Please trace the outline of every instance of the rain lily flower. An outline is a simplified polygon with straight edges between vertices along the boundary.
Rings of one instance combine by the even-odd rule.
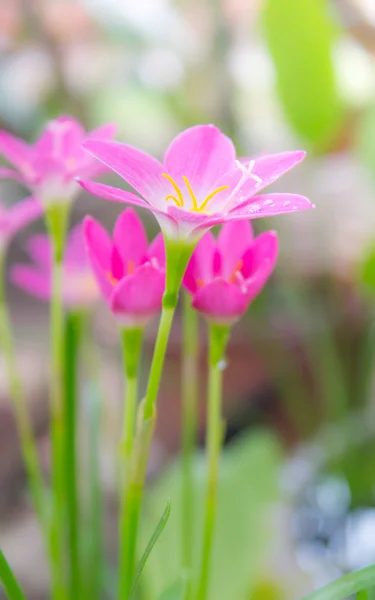
[[[63,116],[49,122],[39,138],[31,145],[5,131],[0,131],[0,152],[13,168],[0,168],[0,176],[18,180],[31,190],[34,195],[46,206],[55,203],[67,202],[73,199],[79,190],[76,180],[76,176],[85,177],[97,176],[104,169],[84,151],[82,145],[83,141],[97,139],[102,141],[111,139],[115,133],[115,126],[111,124],[104,125],[86,134],[81,124],[71,117]]]
[[[305,153],[301,151],[283,153],[259,157],[254,159],[237,160],[233,142],[217,128],[211,125],[199,125],[188,129],[178,135],[167,149],[163,163],[134,147],[117,142],[91,139],[84,143],[84,148],[125,180],[139,195],[113,187],[89,181],[80,181],[81,185],[88,191],[103,198],[135,205],[152,210],[166,238],[193,244],[212,226],[234,220],[245,220],[308,209],[313,206],[306,197],[294,194],[269,193],[259,196],[259,191],[272,183],[304,158]]]
[[[84,231],[89,258],[100,289],[105,300],[123,327],[131,328],[144,326],[149,319],[161,310],[162,298],[165,287],[165,252],[163,239],[160,233],[149,246],[142,223],[134,210],[129,208],[122,213],[117,220],[114,228],[112,240],[100,224],[91,217],[86,217],[84,223]]]
[[[192,306],[200,312],[212,323],[222,325],[229,325],[236,321],[246,310],[249,304],[259,293],[272,273],[277,259],[278,249],[277,233],[273,231],[268,231],[254,238],[250,223],[246,221],[224,224],[216,241],[211,232],[207,232],[199,242],[195,249],[186,271],[183,283],[185,287],[192,295]]]
[[[3,203],[0,203],[0,253],[3,252],[11,239],[17,232],[29,223],[41,216],[42,212],[41,204],[36,200],[32,198],[27,198],[10,207],[6,207]]]
[[[68,233],[63,265],[63,303],[70,310],[90,308],[99,299],[99,290],[88,260],[86,250],[82,224],[78,224]],[[31,295],[43,300],[50,300],[51,296],[52,264],[52,249],[50,240],[47,235],[42,234],[31,237],[27,244],[27,251],[34,264],[18,264],[11,268],[10,277],[16,285]]]

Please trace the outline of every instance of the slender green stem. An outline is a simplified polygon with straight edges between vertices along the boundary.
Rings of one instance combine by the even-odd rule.
[[[47,523],[48,516],[46,492],[36,445],[23,387],[18,369],[11,328],[11,323],[7,308],[5,294],[5,258],[4,253],[0,253],[0,344],[5,359],[11,395],[14,406],[22,453],[25,464],[33,502],[37,516],[46,540],[48,540]]]
[[[192,308],[190,295],[186,291],[184,295],[183,318],[183,360],[182,383],[182,482],[181,490],[182,516],[181,526],[182,554],[182,563],[184,568],[191,571],[192,567],[193,547],[193,531],[194,513],[193,504],[194,500],[193,487],[193,457],[196,439],[198,390],[198,351],[199,347],[198,330],[198,313]]]
[[[65,242],[68,211],[67,206],[63,204],[57,204],[50,207],[46,213],[46,220],[50,235],[53,251],[51,310],[51,323],[50,327],[51,343],[51,377],[50,381],[51,409],[52,477],[53,506],[51,528],[51,556],[53,564],[52,581],[52,600],[66,600],[65,555],[65,508],[66,499],[65,494],[64,449],[66,429],[64,410],[64,315],[62,295],[63,275],[63,255]]]
[[[64,471],[66,478],[67,533],[69,550],[68,555],[69,579],[69,598],[81,598],[81,574],[78,525],[80,521],[79,506],[79,497],[77,483],[78,476],[77,453],[77,426],[79,375],[79,355],[82,327],[82,315],[78,313],[71,313],[66,317],[65,338],[65,383],[64,387],[65,395],[65,414],[66,428],[64,462]]]
[[[120,443],[120,545],[119,553],[120,557],[119,598],[128,598],[133,581],[136,563],[136,541],[139,517],[138,505],[141,501],[139,497],[140,492],[132,476],[132,457],[135,435],[135,421],[138,391],[138,376],[143,330],[138,328],[132,329],[123,329],[121,333],[125,379],[124,419],[122,437]]]
[[[0,549],[0,579],[2,583],[7,596],[9,600],[26,600],[26,599],[11,569],[4,555]]]
[[[208,461],[208,469],[203,539],[203,544],[197,596],[197,600],[206,600],[208,592],[209,580],[216,513],[219,470],[219,462],[224,430],[221,414],[222,400],[222,368],[221,364],[229,333],[229,328],[215,325],[209,325],[209,368],[208,391],[208,416],[206,440]]]

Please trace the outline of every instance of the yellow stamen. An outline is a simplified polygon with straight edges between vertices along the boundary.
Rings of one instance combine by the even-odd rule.
[[[218,193],[229,188],[229,187],[230,186],[226,185],[218,188],[209,194],[198,209],[196,209],[200,212],[202,212],[205,208],[210,200]]]
[[[192,200],[193,206],[192,210],[195,211],[199,211],[198,204],[196,197],[193,191],[190,183],[187,177],[186,176],[182,176],[182,180],[183,179],[190,194]]]
[[[231,283],[235,283],[237,276],[237,274],[241,269],[243,265],[243,261],[240,259],[237,263],[231,276],[229,279],[230,284]]]
[[[176,192],[177,196],[178,197],[176,197],[172,195],[167,196],[165,200],[167,201],[171,199],[175,202],[177,206],[182,207],[184,206],[184,202],[182,193],[180,189],[172,177],[165,173],[161,175],[168,180],[171,184]]]
[[[106,276],[107,274],[107,278],[109,281],[113,286],[117,285],[117,284],[119,280],[114,277],[110,271],[107,271]]]
[[[127,263],[127,274],[134,274],[135,270],[135,264],[133,260],[128,260]]]

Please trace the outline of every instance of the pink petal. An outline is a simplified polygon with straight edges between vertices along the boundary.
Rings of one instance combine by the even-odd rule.
[[[214,237],[211,232],[207,232],[200,240],[197,245],[188,264],[183,281],[183,285],[194,295],[202,285],[211,281],[214,275],[214,258],[216,250],[216,242]]]
[[[86,137],[86,141],[89,140],[109,140],[113,138],[116,134],[118,128],[116,123],[107,123],[99,126],[87,133]]]
[[[81,222],[73,227],[70,231],[67,238],[64,260],[69,267],[76,268],[83,268],[87,263],[87,257],[85,237],[83,231],[83,223]]]
[[[254,160],[254,166],[250,173],[263,181],[260,182],[250,177],[241,190],[241,195],[249,195],[262,189],[274,182],[281,176],[298,164],[305,158],[306,154],[304,151],[293,151],[262,156]]]
[[[162,209],[165,204],[165,198],[170,192],[168,183],[162,176],[164,169],[163,165],[151,156],[131,146],[112,141],[88,140],[83,145],[84,149],[91,154],[114,171],[147,200],[152,205]]]
[[[116,247],[112,247],[111,262],[111,272],[114,278],[118,280],[122,279],[126,274],[124,264],[120,255],[119,252]]]
[[[50,280],[49,273],[45,273],[37,270],[35,267],[20,264],[10,268],[10,277],[13,283],[27,293],[40,299],[47,300],[50,298]]]
[[[246,218],[251,219],[272,216],[291,212],[295,212],[314,208],[314,205],[305,197],[297,194],[277,193],[271,193],[253,197],[240,204],[228,213],[226,220],[232,220],[238,218]]]
[[[205,315],[209,320],[219,323],[229,323],[237,318],[244,313],[247,307],[247,299],[245,294],[243,294],[237,286],[229,283],[223,279],[219,278],[200,288],[194,296],[192,304],[194,308]]]
[[[115,225],[113,235],[113,242],[125,266],[126,274],[130,268],[134,270],[134,267],[140,265],[146,255],[148,242],[142,223],[136,212],[131,208],[127,208],[118,218]]]
[[[176,219],[164,212],[152,206],[134,194],[111,186],[94,182],[78,180],[78,183],[88,192],[108,200],[130,204],[150,210],[156,217],[162,229],[171,237],[177,234],[178,229]]]
[[[243,263],[241,271],[245,279],[252,276],[267,263],[274,266],[276,262],[278,254],[278,239],[276,231],[266,231],[255,238],[254,242],[243,256]]]
[[[57,161],[61,160],[65,161],[69,158],[74,157],[78,151],[80,151],[82,142],[85,134],[82,125],[77,121],[70,117],[63,116],[49,122],[40,137],[35,144],[34,149],[39,158],[38,163],[42,167],[43,157]]]
[[[23,183],[24,180],[21,174],[14,170],[4,167],[0,167],[0,178],[3,179],[10,179],[18,181],[22,183]]]
[[[52,262],[52,250],[50,241],[48,236],[44,234],[39,234],[31,237],[27,242],[27,249],[28,253],[34,262],[35,262],[41,267],[47,269],[51,266]]]
[[[179,134],[172,142],[166,152],[164,160],[164,165],[167,173],[175,179],[178,185],[183,185],[182,175],[187,177],[200,203],[204,201],[206,195],[214,190],[217,179],[225,173],[233,168],[236,155],[232,141],[217,128],[212,125],[199,125],[190,128]],[[174,192],[170,188],[168,193]]]
[[[165,287],[165,274],[158,269],[156,269],[150,264],[144,264],[135,271],[134,275],[129,275],[120,281],[113,291],[111,302],[111,307],[114,313],[120,314],[124,316],[143,318],[147,318],[152,316],[161,310],[162,298]]]
[[[28,224],[41,216],[43,212],[43,209],[41,203],[33,197],[29,197],[13,205],[7,212],[9,219],[12,234],[14,234]]]
[[[150,244],[147,254],[147,259],[150,260],[155,257],[160,267],[165,267],[166,261],[165,246],[164,239],[162,233],[159,233]]]
[[[87,250],[95,258],[105,271],[110,270],[111,264],[112,242],[107,232],[100,223],[91,217],[87,216],[83,222],[83,233]]]
[[[5,157],[7,161],[22,172],[27,168],[30,163],[32,155],[32,148],[22,140],[5,131],[0,131],[0,153]]]
[[[225,279],[229,279],[236,269],[238,269],[238,265],[247,249],[252,245],[253,234],[251,226],[248,221],[226,222],[222,227],[218,239],[218,246],[221,258],[221,274]]]

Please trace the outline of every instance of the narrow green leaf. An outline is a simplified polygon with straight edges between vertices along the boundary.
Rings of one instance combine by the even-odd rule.
[[[9,600],[26,600],[26,599],[2,551],[0,549],[0,579],[2,583],[7,596]]]
[[[343,106],[336,86],[332,55],[335,29],[328,15],[328,8],[326,0],[265,0],[264,9],[264,30],[269,49],[273,59],[277,76],[278,90],[287,118],[299,135],[318,149],[332,141],[339,131],[343,116]]]
[[[303,600],[342,600],[357,593],[372,587],[375,585],[375,565],[345,575],[339,579],[321,588],[305,597]]]
[[[136,571],[131,591],[129,596],[129,600],[133,600],[134,596],[139,580],[148,558],[152,550],[165,527],[169,518],[171,510],[171,504],[170,499],[168,499],[166,507],[151,537],[147,545]]]
[[[186,594],[187,586],[187,577],[182,576],[163,592],[159,598],[159,600],[184,600]]]

